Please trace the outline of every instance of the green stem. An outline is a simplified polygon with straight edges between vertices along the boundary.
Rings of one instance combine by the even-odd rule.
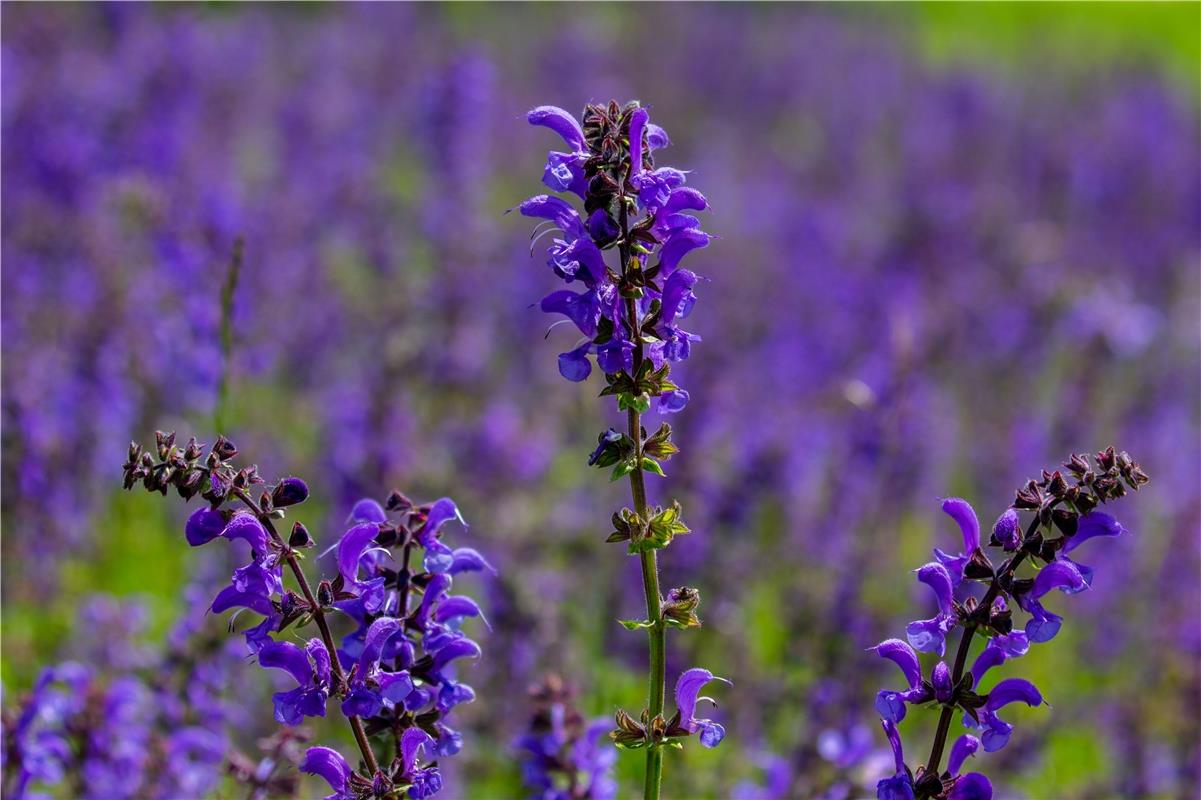
[[[656,551],[642,552],[640,558],[648,620],[653,624],[647,629],[649,639],[648,708],[651,721],[664,713],[666,628],[663,622]],[[635,468],[628,474],[635,514],[645,522],[649,519],[643,469],[643,440],[639,412],[631,407],[627,412],[628,434],[635,444]],[[659,800],[662,780],[662,749],[653,744],[647,748],[647,755],[644,785],[644,800]],[[638,317],[636,300],[629,296],[626,300],[626,309],[634,341],[633,374],[638,375],[643,359],[643,345],[641,335],[641,322]],[[631,255],[626,198],[623,193],[619,198],[619,223],[622,237],[619,246],[622,277],[628,274]]]
[[[666,627],[663,622],[656,551],[652,550],[641,553],[642,575],[648,618],[652,624],[647,630],[649,639],[650,657],[648,680],[649,713],[652,720],[663,713],[665,688],[665,649]],[[645,800],[655,800],[659,799],[662,776],[662,748],[653,746],[648,748],[644,792]],[[636,513],[643,520],[647,519],[647,504],[642,469],[638,467],[630,473],[631,491]],[[636,443],[636,463],[641,464],[642,453],[640,417],[637,411],[630,409],[628,413],[630,436]]]

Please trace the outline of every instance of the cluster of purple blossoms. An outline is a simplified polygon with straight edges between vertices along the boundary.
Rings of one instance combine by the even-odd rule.
[[[1053,590],[1072,595],[1091,588],[1094,571],[1067,556],[1093,537],[1116,537],[1126,530],[1112,515],[1095,509],[1142,486],[1149,478],[1130,456],[1111,447],[1090,459],[1074,453],[1061,470],[1043,472],[1040,480],[1031,480],[1016,493],[1015,503],[996,520],[988,546],[1002,550],[1006,560],[996,568],[981,547],[981,529],[975,510],[962,498],[943,499],[941,508],[959,524],[964,549],[951,555],[935,548],[935,560],[916,570],[918,580],[932,589],[939,611],[933,618],[911,622],[906,629],[908,642],[890,638],[870,650],[899,666],[908,688],[879,691],[875,703],[895,758],[895,773],[877,783],[878,800],[990,800],[993,786],[981,773],[960,773],[965,760],[979,751],[996,752],[1007,744],[1015,727],[998,713],[1013,702],[1037,707],[1045,701],[1036,685],[1022,678],[1005,678],[983,693],[981,683],[988,670],[1027,653],[1031,644],[1051,641],[1059,631],[1064,618],[1044,608],[1042,600]],[[942,710],[929,760],[914,771],[906,765],[897,724],[906,717],[908,705],[930,705]],[[946,771],[939,770],[954,710],[962,711],[964,726],[974,731],[958,738],[951,747]],[[952,667],[944,661],[947,635],[956,627],[964,628]],[[965,669],[972,639],[977,632],[988,640],[969,670]],[[935,653],[939,658],[926,678],[917,652]],[[1022,630],[1014,629],[1013,604],[1030,615]],[[1025,561],[1038,566],[1033,577],[1019,577],[1018,569]],[[986,585],[982,598],[968,593],[970,584]],[[1021,525],[1021,511],[1034,515],[1024,530]]]
[[[551,674],[530,690],[531,718],[527,732],[515,744],[525,755],[522,767],[523,781],[530,791],[530,800],[617,800],[617,784],[612,774],[617,753],[604,743],[609,729],[608,719],[586,720],[573,705],[573,691],[556,675]]]
[[[233,717],[230,674],[240,658],[226,637],[215,637],[196,624],[205,617],[203,607],[192,608],[168,634],[165,649],[157,654],[135,640],[143,631],[138,605],[96,596],[85,605],[84,614],[94,626],[82,636],[84,650],[79,657],[42,670],[30,693],[5,717],[0,758],[4,795],[19,800],[61,795],[64,789],[81,798],[153,798],[203,797],[215,787],[230,745],[222,731]]]
[[[583,336],[573,348],[559,356],[559,372],[570,381],[584,381],[592,372],[591,354],[607,376],[634,375],[636,349],[643,350],[648,365],[658,372],[668,363],[686,360],[697,337],[680,326],[695,304],[694,288],[699,276],[679,264],[690,251],[707,246],[710,239],[692,212],[708,209],[708,202],[699,191],[685,186],[686,172],[670,167],[654,167],[653,152],[671,143],[663,129],[649,121],[649,112],[634,101],[622,107],[611,101],[608,106],[588,105],[581,122],[560,107],[538,106],[526,116],[531,124],[548,127],[564,138],[568,152],[550,151],[542,182],[555,192],[575,195],[584,202],[584,217],[562,197],[540,194],[521,203],[521,214],[545,220],[535,231],[536,238],[550,232],[554,238],[547,250],[549,267],[567,284],[581,284],[582,288],[558,290],[541,299],[541,310],[565,316]],[[688,401],[688,392],[673,386],[655,394],[659,412],[679,412]],[[624,252],[620,270],[607,264],[603,253],[619,248]]]
[[[308,717],[324,717],[330,697],[337,698],[359,746],[366,775],[353,768],[339,752],[322,746],[307,750],[300,769],[326,779],[333,790],[332,800],[393,797],[402,792],[409,798],[431,797],[442,788],[442,777],[431,757],[456,755],[463,743],[461,734],[445,722],[453,707],[474,700],[472,687],[457,680],[455,661],[481,656],[481,648],[460,629],[466,617],[482,617],[479,606],[467,596],[450,594],[455,574],[495,570],[472,548],[451,549],[441,539],[445,524],[463,518],[450,498],[419,505],[394,490],[383,505],[367,498],[353,505],[347,530],[328,552],[336,550],[337,578],[321,581],[314,592],[299,565],[300,551],[316,544],[303,524],[295,522],[286,542],[274,526],[289,507],[306,501],[310,490],[300,478],[284,478],[254,500],[250,493],[262,480],[254,466],[237,469],[230,462],[238,450],[221,436],[204,459],[195,439],[176,447],[173,434],[158,433],[156,456],[132,444],[124,471],[126,489],[140,481],[147,490],[164,493],[173,486],[185,500],[198,494],[209,503],[189,516],[184,533],[193,547],[218,539],[247,543],[249,562],[236,570],[209,607],[216,614],[236,607],[263,617],[245,632],[246,643],[263,668],[282,670],[295,680],[295,687],[273,695],[275,721],[293,727]],[[392,737],[395,755],[390,765],[378,765],[369,738],[379,733]],[[320,635],[298,644],[271,636],[315,621]],[[328,615],[337,610],[357,626],[335,645]],[[283,564],[287,564],[298,583],[299,594],[283,587]]]
[[[559,107],[541,106],[528,112],[529,123],[550,128],[565,139],[569,152],[550,152],[542,181],[554,191],[574,194],[583,200],[585,217],[561,197],[538,195],[521,203],[521,214],[546,220],[534,234],[558,232],[548,250],[550,267],[568,284],[580,281],[584,291],[559,290],[543,298],[542,310],[565,315],[585,337],[571,350],[558,356],[561,375],[575,382],[590,376],[594,356],[608,383],[600,396],[614,396],[628,423],[625,434],[611,428],[601,434],[587,464],[611,471],[611,480],[628,477],[633,505],[613,514],[609,543],[626,542],[629,555],[640,558],[647,619],[620,621],[629,630],[646,629],[649,641],[648,704],[637,720],[619,709],[611,739],[622,749],[647,749],[644,798],[655,800],[661,791],[663,747],[682,747],[682,740],[696,733],[703,747],[716,747],[726,735],[722,724],[695,716],[700,691],[710,680],[726,681],[699,667],[682,672],[676,684],[676,714],[669,718],[664,714],[666,629],[699,627],[700,592],[690,587],[672,588],[664,598],[659,585],[657,551],[668,546],[676,535],[690,533],[678,500],[665,507],[648,503],[644,472],[665,476],[660,463],[678,452],[666,422],[650,435],[640,422],[654,398],[659,413],[680,412],[690,397],[670,379],[671,363],[685,360],[696,337],[679,326],[695,305],[696,274],[679,266],[684,255],[710,242],[693,212],[709,208],[703,194],[684,186],[684,171],[654,165],[652,152],[670,143],[664,130],[650,123],[648,111],[636,101],[621,106],[614,100],[605,105],[588,104],[580,121]],[[604,252],[615,252],[617,264],[606,263]]]

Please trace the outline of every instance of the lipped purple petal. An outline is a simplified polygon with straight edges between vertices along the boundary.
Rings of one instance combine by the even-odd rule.
[[[189,544],[194,547],[205,544],[220,535],[226,526],[225,516],[220,512],[207,507],[196,509],[189,517],[185,526],[185,537]]]
[[[547,127],[562,137],[568,146],[574,151],[578,152],[587,150],[582,129],[575,117],[561,107],[547,105],[536,107],[527,113],[527,121],[532,125]]]
[[[910,688],[916,688],[921,681],[921,667],[917,654],[909,644],[898,639],[890,639],[882,642],[869,650],[883,658],[893,661],[901,670]]]
[[[954,519],[958,524],[962,533],[964,546],[963,554],[970,555],[980,546],[980,528],[978,519],[974,510],[968,502],[960,498],[949,497],[943,500],[941,506],[943,511]]]

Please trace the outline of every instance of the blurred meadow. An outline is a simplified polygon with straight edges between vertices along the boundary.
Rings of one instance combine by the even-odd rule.
[[[944,495],[968,497],[989,526],[1022,483],[1077,450],[1129,449],[1154,479],[1120,514],[1132,533],[1088,555],[1097,572],[1054,646],[1033,650],[1020,664],[1054,708],[1016,711],[1022,730],[988,765],[1002,798],[1196,798],[1201,761],[1201,4],[643,5],[4,5],[2,42],[2,673],[6,708],[30,688],[40,668],[68,657],[113,670],[140,665],[177,630],[191,596],[223,581],[221,555],[187,547],[181,532],[188,507],[119,491],[126,446],[164,428],[208,442],[224,432],[264,474],[304,476],[314,496],[298,513],[323,549],[341,534],[351,503],[398,488],[421,500],[453,495],[471,527],[457,539],[486,553],[499,572],[473,587],[492,627],[471,623],[485,656],[468,671],[480,699],[460,711],[465,750],[443,764],[447,798],[524,797],[515,742],[529,721],[528,686],[552,671],[573,684],[588,716],[643,704],[645,644],[615,621],[640,614],[638,562],[604,541],[625,489],[585,465],[598,433],[619,417],[595,399],[601,383],[566,384],[554,365],[569,339],[533,307],[555,284],[514,206],[536,193],[549,138],[522,117],[534,105],[640,98],[672,136],[671,157],[709,197],[712,244],[695,255],[698,343],[682,369],[693,400],[671,421],[683,451],[651,494],[683,500],[692,530],[661,557],[665,584],[700,588],[706,627],[669,640],[669,674],[699,662],[734,680],[719,711],[730,736],[720,749],[668,754],[667,796],[697,798],[863,797],[889,765],[872,700],[892,669],[864,650],[896,632],[928,598],[909,572],[959,536],[937,505]],[[225,687],[235,709],[223,734],[245,751],[270,730],[270,675],[235,664]],[[238,237],[245,248],[222,345],[222,291]],[[641,757],[618,759],[623,798],[639,780]],[[934,722],[914,713],[906,738]]]

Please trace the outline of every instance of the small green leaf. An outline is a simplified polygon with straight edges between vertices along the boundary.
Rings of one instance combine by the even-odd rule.
[[[617,464],[614,468],[611,475],[611,482],[618,480],[633,471],[634,467],[632,462],[627,461]]]
[[[636,630],[649,628],[653,627],[653,623],[648,620],[619,620],[619,623],[628,630]]]
[[[661,477],[666,477],[659,463],[652,458],[644,456],[642,460],[642,470],[655,474]]]

